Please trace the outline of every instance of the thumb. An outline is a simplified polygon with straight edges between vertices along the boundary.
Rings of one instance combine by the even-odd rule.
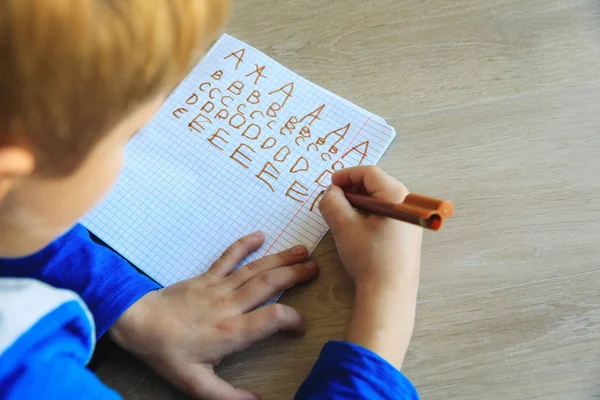
[[[343,190],[339,186],[331,185],[325,193],[319,204],[320,211],[325,221],[330,228],[334,236],[341,232],[359,216],[357,212],[350,204],[345,197]]]

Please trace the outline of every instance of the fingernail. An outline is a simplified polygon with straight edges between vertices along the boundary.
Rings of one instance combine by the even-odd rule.
[[[260,231],[256,231],[252,233],[252,236],[258,237],[262,236],[262,232]]]
[[[305,265],[307,269],[311,270],[315,270],[316,268],[317,267],[315,262],[311,261],[310,261],[305,264]]]
[[[304,246],[296,246],[291,250],[292,254],[297,255],[295,256],[300,256],[304,254],[305,252],[306,251]]]
[[[331,188],[331,185],[327,186],[327,187],[324,191],[325,195]]]

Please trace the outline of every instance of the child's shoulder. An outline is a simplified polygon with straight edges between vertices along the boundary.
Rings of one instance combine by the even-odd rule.
[[[68,324],[70,328],[77,327],[76,331],[82,338],[89,337],[81,342],[88,346],[82,346],[82,350],[87,347],[88,353],[92,350],[94,341],[93,319],[82,300],[72,291],[56,288],[34,279],[24,278],[10,278],[0,277],[0,319],[2,323],[0,331],[0,357],[4,358],[13,353],[15,345],[21,347],[36,341],[34,337],[42,335],[56,335]],[[27,350],[23,347],[20,351]],[[74,330],[70,329],[72,335]]]
[[[31,352],[43,350],[44,354],[48,356],[48,351],[59,352],[62,343],[75,339],[80,345],[75,349],[71,347],[81,358],[84,363],[93,351],[94,337],[93,320],[82,300],[74,293],[68,290],[58,289],[34,279],[24,278],[8,278],[0,277],[0,367],[0,383],[6,365],[15,365],[16,363],[33,361],[36,355]],[[43,341],[43,346],[38,346]]]
[[[37,395],[34,391],[45,389],[30,383],[48,381],[48,375],[60,374],[60,381],[67,383],[71,380],[85,380],[87,373],[84,367],[92,353],[95,343],[93,321],[85,305],[77,295],[69,290],[59,289],[33,279],[0,277],[0,392],[8,398],[33,398]],[[52,391],[61,390],[59,386],[52,387]]]

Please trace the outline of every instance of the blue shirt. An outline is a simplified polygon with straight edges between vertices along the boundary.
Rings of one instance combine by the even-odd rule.
[[[148,292],[160,288],[157,284],[136,271],[121,257],[109,249],[92,241],[88,232],[82,225],[77,226],[36,254],[18,259],[0,260],[0,399],[64,399],[75,398],[98,399],[119,399],[118,394],[101,383],[85,366],[92,354],[96,338],[104,334],[128,307]],[[418,399],[418,395],[410,382],[395,368],[376,354],[362,347],[347,342],[333,341],[325,345],[312,371],[297,393],[295,399],[395,399]]]

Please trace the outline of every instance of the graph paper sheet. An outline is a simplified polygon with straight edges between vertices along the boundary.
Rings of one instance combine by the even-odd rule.
[[[321,191],[329,185],[333,171],[361,164],[376,164],[395,136],[395,131],[384,120],[309,82],[250,46],[228,35],[223,35],[202,60],[173,92],[150,122],[135,136],[126,149],[126,166],[115,188],[104,201],[82,221],[85,226],[123,256],[164,286],[202,274],[229,245],[242,236],[259,229],[265,233],[266,241],[261,249],[247,258],[245,262],[301,244],[313,250],[328,229],[318,211]]]

